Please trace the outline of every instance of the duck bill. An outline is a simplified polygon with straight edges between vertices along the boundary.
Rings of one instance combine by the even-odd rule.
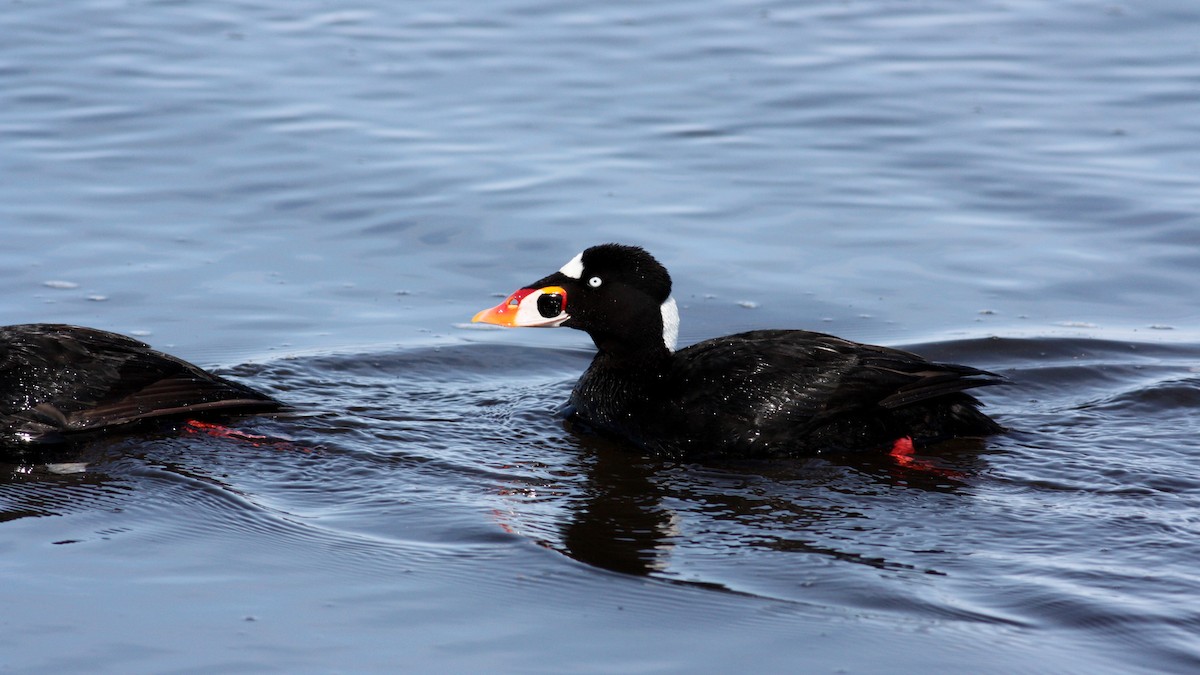
[[[550,327],[559,326],[570,318],[566,311],[566,290],[559,286],[548,286],[540,288],[524,288],[515,292],[495,307],[479,311],[471,321],[510,327]]]

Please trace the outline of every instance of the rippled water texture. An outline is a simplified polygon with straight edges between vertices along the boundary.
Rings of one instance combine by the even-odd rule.
[[[104,440],[67,452],[0,460],[0,573],[5,601],[0,667],[19,672],[734,672],[1194,672],[1200,669],[1200,416],[1200,11],[1175,3],[725,2],[559,3],[83,2],[9,4],[0,18],[0,322],[72,322],[119,331],[268,391],[292,405],[287,415],[239,420],[233,437],[175,428]],[[464,322],[499,295],[551,272],[587,245],[612,240],[648,246],[672,271],[683,318],[681,343],[755,327],[807,327],[998,371],[1013,383],[980,393],[1010,435],[930,450],[922,472],[874,456],[702,465],[659,461],[573,434],[555,414],[592,352],[576,331],[476,331]]]

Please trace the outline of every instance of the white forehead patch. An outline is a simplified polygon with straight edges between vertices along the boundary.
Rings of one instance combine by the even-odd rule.
[[[669,297],[661,306],[661,310],[663,327],[663,338],[666,348],[671,352],[675,351],[678,337],[679,325],[679,316],[677,306],[673,297]]]
[[[559,271],[566,276],[576,279],[581,279],[583,273],[582,252],[581,252],[564,265]]]

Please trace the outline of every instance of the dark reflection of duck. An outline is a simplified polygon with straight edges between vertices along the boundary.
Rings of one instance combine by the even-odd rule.
[[[152,420],[221,414],[263,413],[281,408],[277,401],[250,388],[218,376],[185,361],[153,349],[139,341],[107,331],[60,324],[27,324],[0,327],[0,447],[29,447],[59,443]]]
[[[565,326],[587,331],[599,351],[570,396],[574,422],[661,455],[747,457],[809,454],[830,449],[858,449],[919,446],[958,437],[983,437],[1004,429],[977,409],[981,403],[964,390],[1001,383],[1002,377],[972,367],[932,362],[905,351],[857,343],[824,334],[798,330],[759,330],[709,340],[675,351],[678,317],[667,270],[647,252],[637,247],[609,244],[588,248],[558,271],[513,293],[501,305],[478,313],[473,320],[509,326]]]
[[[675,514],[662,504],[663,491],[652,479],[657,461],[652,459],[638,460],[598,439],[590,444],[584,459],[588,464],[582,499],[574,504],[571,513],[561,529],[563,553],[576,560],[604,569],[628,574],[643,575],[664,570],[669,565],[669,553],[679,533],[675,529]]]
[[[936,456],[926,457],[943,470],[931,471],[900,466],[881,456],[878,462],[864,462],[861,454],[780,460],[726,462],[701,466],[648,457],[632,457],[618,445],[594,436],[581,439],[582,480],[579,495],[569,501],[558,529],[562,541],[545,543],[575,560],[610,571],[675,579],[685,572],[672,557],[680,550],[736,552],[748,548],[807,554],[883,569],[911,569],[912,565],[883,557],[869,548],[857,550],[841,536],[828,536],[851,520],[857,528],[872,526],[851,498],[839,507],[837,494],[870,497],[915,489],[949,495],[957,494],[983,466],[981,442],[960,441],[939,446]],[[874,526],[888,530],[886,522]]]
[[[0,455],[0,523],[31,517],[59,516],[78,511],[91,510],[119,511],[121,502],[132,488],[129,482],[113,476],[103,467],[97,469],[95,464],[110,456],[110,448],[103,447],[107,443],[100,442],[66,453],[52,453],[54,462],[40,461],[52,458],[38,455],[38,462],[23,461],[24,453],[19,457]]]

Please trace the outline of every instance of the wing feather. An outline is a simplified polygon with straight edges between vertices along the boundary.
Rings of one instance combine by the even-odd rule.
[[[0,435],[51,439],[58,434],[90,430],[152,418],[212,411],[239,412],[262,412],[280,408],[279,402],[250,388],[208,372],[192,364],[154,349],[139,341],[107,331],[56,324],[33,324],[0,327]]]

